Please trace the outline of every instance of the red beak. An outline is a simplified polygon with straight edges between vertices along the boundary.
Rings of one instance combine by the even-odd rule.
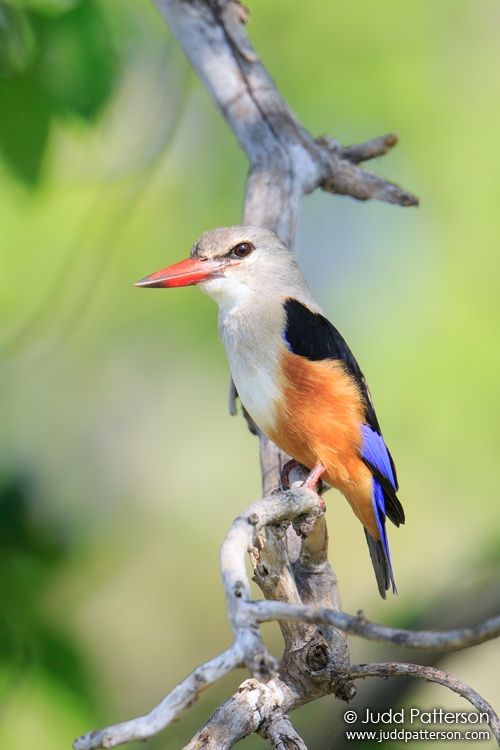
[[[168,288],[190,286],[220,276],[223,269],[227,266],[227,261],[223,260],[188,258],[148,276],[135,283],[134,286],[151,288],[158,287]]]

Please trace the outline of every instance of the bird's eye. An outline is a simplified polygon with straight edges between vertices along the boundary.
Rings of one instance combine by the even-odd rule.
[[[253,250],[253,246],[248,242],[240,243],[233,247],[230,253],[233,257],[244,258],[248,256]]]

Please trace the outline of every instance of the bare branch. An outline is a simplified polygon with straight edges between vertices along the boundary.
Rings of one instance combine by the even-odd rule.
[[[246,553],[255,548],[257,533],[266,526],[272,524],[288,524],[299,515],[309,513],[317,515],[320,511],[320,498],[311,490],[303,488],[295,488],[257,501],[248,506],[236,519],[223,542],[220,555],[221,571],[226,597],[229,620],[235,639],[244,655],[244,660],[252,675],[265,682],[277,674],[278,664],[265,648],[253,615],[243,608],[244,603],[250,601],[250,583],[246,575],[245,562]]]
[[[471,703],[478,711],[488,714],[489,720],[489,726],[500,746],[500,721],[497,715],[489,703],[470,687],[456,678],[434,667],[396,662],[387,662],[389,663],[353,665],[346,670],[345,677],[353,680],[369,677],[414,677],[445,686]]]
[[[382,156],[389,152],[398,142],[398,137],[396,133],[392,133],[378,137],[356,145],[341,147],[343,157],[352,162],[358,164],[363,161],[365,161]]]
[[[229,619],[236,641],[226,652],[196,669],[178,685],[148,715],[104,729],[92,732],[77,739],[74,744],[75,750],[91,750],[114,747],[119,744],[147,739],[163,729],[186,707],[194,701],[202,690],[236,667],[245,663],[253,675],[263,682],[267,682],[278,673],[278,663],[265,648],[254,614],[243,609],[243,604],[250,601],[250,586],[245,567],[245,557],[249,547],[254,546],[256,534],[267,524],[288,523],[302,513],[320,513],[320,499],[311,489],[297,488],[253,502],[236,518],[221,547],[221,569],[227,602]]]
[[[335,580],[335,576],[325,557],[324,545],[326,529],[324,515],[316,516],[302,516],[298,535],[292,525],[287,528],[285,533],[275,526],[266,528],[267,540],[260,536],[258,545],[250,551],[250,555],[254,571],[254,579],[267,599],[302,605],[303,599],[298,587],[300,584],[304,589],[306,576],[301,560],[306,550],[319,544],[321,561],[330,571]],[[312,635],[315,627],[299,621],[281,621],[279,622],[283,635],[286,649]],[[325,603],[325,597],[331,596],[332,578],[325,580],[323,576],[319,576],[319,566],[307,569],[310,576],[314,573],[315,584],[321,589],[318,602]],[[298,464],[289,472],[289,480],[292,485],[299,484],[308,476],[308,470]],[[313,521],[310,529],[305,528]],[[345,645],[345,638],[340,637]]]
[[[208,686],[230,671],[245,662],[260,681],[246,681],[235,698],[218,709],[210,720],[210,736],[219,737],[213,727],[224,727],[223,735],[229,744],[218,743],[201,747],[231,747],[240,738],[258,730],[265,718],[267,737],[279,736],[278,724],[273,728],[273,719],[279,706],[280,722],[285,721],[284,713],[320,694],[339,691],[347,699],[352,697],[348,680],[371,676],[417,676],[443,684],[469,700],[476,707],[490,714],[492,731],[498,732],[498,720],[490,705],[470,688],[454,678],[430,667],[395,663],[353,667],[341,668],[342,659],[337,654],[335,682],[330,675],[326,645],[307,643],[307,666],[316,673],[326,672],[326,681],[307,682],[307,696],[290,688],[294,681],[275,678],[279,667],[265,648],[257,627],[258,622],[279,619],[326,625],[389,644],[429,650],[455,650],[480,643],[495,637],[500,633],[500,617],[492,618],[475,627],[439,633],[432,631],[417,632],[388,628],[338,611],[277,601],[250,601],[250,591],[244,563],[245,551],[259,545],[256,534],[267,524],[283,524],[291,522],[305,513],[320,513],[320,499],[313,491],[302,488],[294,488],[251,503],[234,522],[223,543],[221,550],[221,563],[231,625],[235,638],[234,644],[224,653],[196,669],[147,715],[79,737],[74,744],[75,750],[91,750],[114,747],[119,744],[147,739],[163,729]],[[220,722],[221,714],[227,711],[231,714],[233,731],[229,732],[229,725]],[[279,673],[286,676],[290,667],[285,654]],[[257,701],[259,708],[257,724],[254,703],[248,711],[249,702]],[[201,741],[202,731],[192,742]],[[316,561],[321,564],[322,553]],[[297,670],[296,659],[292,665]]]
[[[237,0],[154,0],[182,47],[196,72],[250,160],[250,171],[245,202],[244,221],[274,229],[289,246],[293,247],[301,197],[319,187],[330,192],[347,195],[362,200],[373,198],[405,206],[418,205],[418,199],[394,184],[357,166],[359,162],[381,155],[394,146],[398,140],[393,134],[374,139],[358,146],[350,146],[345,149],[335,141],[326,137],[315,139],[302,125],[284,100],[251,44],[244,27],[246,16]]]
[[[246,607],[250,602],[250,586],[245,567],[246,552],[257,544],[257,533],[267,525],[282,525],[283,533],[286,525],[305,514],[318,515],[322,510],[322,500],[311,490],[299,487],[259,500],[251,504],[235,519],[221,547],[221,570],[226,595],[229,618],[235,640],[230,649],[195,670],[169,693],[149,714],[105,729],[92,732],[77,739],[74,744],[75,750],[95,750],[99,748],[109,748],[128,742],[145,740],[165,728],[180,712],[194,701],[202,690],[233,669],[245,663],[253,675],[261,681],[253,682],[266,697],[262,704],[262,720],[270,716],[266,707],[273,701],[273,712],[279,706],[287,706],[282,710],[288,710],[306,701],[305,695],[289,687],[285,682],[274,680],[278,671],[278,663],[268,652],[263,643],[254,611]],[[343,679],[333,684],[327,673],[329,692],[335,692],[337,683],[345,690]],[[240,723],[238,731],[245,733],[244,726],[253,727],[250,716],[246,716],[246,722]],[[317,695],[325,693],[323,684],[316,686]],[[270,681],[274,683],[266,692],[264,683]],[[310,700],[316,692],[312,690],[308,696]],[[324,663],[322,671],[326,671],[328,664]],[[245,702],[240,698],[239,705]],[[257,731],[255,727],[248,731]]]
[[[255,732],[270,740],[274,747],[283,749],[287,748],[301,750],[307,750],[304,744],[291,725],[283,707],[289,701],[283,691],[283,684],[278,681],[272,680],[265,685],[253,679],[249,679],[242,684],[235,695],[216,709],[204,726],[183,750],[229,750],[241,739]]]
[[[197,698],[200,692],[237,667],[242,665],[242,654],[236,642],[229,649],[210,661],[198,667],[180,683],[147,715],[100,730],[93,731],[76,739],[73,745],[75,750],[95,750],[99,748],[111,748],[121,744],[148,739],[166,727],[185,708],[192,704]]]
[[[262,723],[258,733],[263,739],[268,739],[273,747],[279,750],[307,750],[305,743],[295,730],[287,714],[277,710],[272,716],[268,718]]]
[[[248,604],[259,622],[285,619],[317,624],[329,625],[364,638],[393,646],[428,651],[456,651],[483,643],[500,636],[500,616],[491,618],[475,626],[442,632],[434,631],[414,631],[383,626],[366,620],[363,615],[353,616],[340,611],[309,606],[287,604],[282,602],[256,601]]]

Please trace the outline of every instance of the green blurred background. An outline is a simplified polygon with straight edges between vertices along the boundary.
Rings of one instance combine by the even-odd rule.
[[[144,0],[12,0],[0,3],[0,305],[1,311],[0,542],[0,748],[66,749],[78,734],[146,712],[191,669],[225,649],[231,641],[218,569],[219,543],[239,510],[260,495],[257,446],[241,419],[227,416],[228,369],[216,334],[216,306],[195,289],[148,293],[131,286],[136,279],[186,256],[193,241],[207,228],[240,222],[247,163],[231,136],[150,0]],[[500,7],[497,0],[346,1],[251,0],[250,37],[289,103],[309,130],[351,143],[396,130],[402,145],[372,167],[421,197],[421,209],[408,209],[317,194],[305,198],[298,234],[298,257],[323,308],[347,338],[367,375],[387,441],[397,462],[408,525],[390,534],[399,595],[383,603],[378,597],[363,534],[342,497],[327,495],[331,558],[340,579],[344,608],[396,626],[439,627],[473,624],[498,610],[500,582],[498,472],[500,359],[498,341],[500,261],[498,231],[500,208]],[[460,698],[435,686],[373,682],[359,684],[359,706],[470,709]],[[499,709],[499,644],[494,642],[463,653],[430,660],[470,684]],[[311,750],[344,746],[343,703],[327,698],[297,712],[294,720]],[[154,748],[181,748],[212,711],[247,676],[241,671],[205,693],[191,710],[147,746]],[[353,661],[401,658],[421,662],[425,655],[390,652],[354,639]],[[267,626],[266,639],[277,656],[282,643],[276,626]],[[255,736],[241,744],[248,749],[264,746]]]

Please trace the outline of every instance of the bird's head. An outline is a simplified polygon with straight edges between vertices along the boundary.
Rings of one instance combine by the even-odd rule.
[[[235,226],[231,227],[221,227],[205,233],[193,246],[189,258],[159,271],[137,282],[135,286],[151,288],[160,287],[170,288],[197,285],[220,304],[242,301],[250,294],[257,292],[277,283],[284,275],[296,272],[297,266],[291,253],[277,235],[270,231],[257,226]]]

